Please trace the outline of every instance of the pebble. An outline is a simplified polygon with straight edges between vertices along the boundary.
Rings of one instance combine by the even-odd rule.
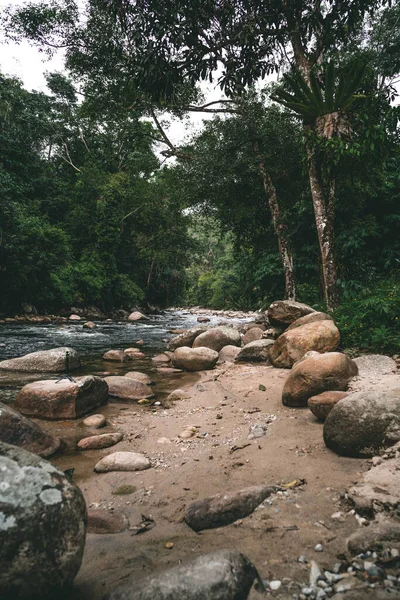
[[[306,563],[308,562],[306,557],[304,555],[300,555],[302,556],[299,556],[298,561],[300,563]]]
[[[319,589],[317,593],[317,599],[323,599],[327,597],[327,594],[325,590],[323,589]]]
[[[274,591],[279,589],[281,587],[282,583],[280,580],[272,580],[269,584],[270,589]]]
[[[319,543],[315,546],[314,551],[317,552],[323,552],[323,548],[322,544]]]
[[[316,584],[319,579],[322,575],[321,571],[316,561],[312,560],[311,562],[310,575],[309,581],[310,585],[310,587],[315,587]]]
[[[343,513],[339,511],[340,512],[336,512],[331,515],[331,519],[334,520],[341,520],[343,517]]]
[[[303,589],[302,587],[302,592],[304,595],[304,596],[308,597],[312,595],[314,591],[314,588],[310,587],[304,587]]]

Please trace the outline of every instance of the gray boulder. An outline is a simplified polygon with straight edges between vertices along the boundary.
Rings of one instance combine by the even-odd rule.
[[[189,348],[187,347],[180,347],[175,350],[172,360],[172,363],[174,367],[191,371],[197,371],[211,369],[214,367],[218,359],[218,352],[206,347]]]
[[[224,326],[211,328],[197,336],[192,345],[193,348],[200,347],[205,347],[218,352],[225,346],[230,345],[237,346],[241,346],[241,337],[239,331],[235,328]]]
[[[378,453],[381,449],[394,444],[400,440],[400,389],[396,391],[384,392],[364,391],[352,393],[334,406],[327,418],[324,425],[324,441],[327,447],[341,455],[355,457],[371,457]]]
[[[138,582],[129,583],[109,594],[105,600],[246,600],[255,579],[260,580],[257,570],[251,562],[241,553],[231,550],[221,550],[216,552],[201,556],[183,565],[179,565],[161,573],[149,576]]]
[[[29,419],[25,417],[10,407],[0,403],[0,441],[17,446],[45,458],[50,456],[56,452],[60,446],[60,440],[45,433],[41,427]]]
[[[316,312],[313,308],[305,304],[289,300],[274,301],[268,309],[267,314],[269,322],[273,325],[283,326],[286,327],[298,319],[311,313]]]
[[[2,600],[41,600],[57,598],[69,589],[81,565],[85,542],[86,524],[86,506],[82,493],[75,485],[71,484],[63,473],[46,461],[20,448],[0,442],[0,471],[1,475],[0,496],[0,596]]]
[[[28,416],[45,419],[74,419],[86,414],[95,408],[107,402],[108,396],[108,386],[105,380],[96,376],[84,376],[72,381],[64,378],[60,381],[52,380],[46,380],[30,383],[24,386],[16,397],[16,408],[22,413]]]
[[[206,331],[206,327],[196,327],[198,328],[193,328],[186,331],[178,335],[171,340],[168,345],[168,350],[173,351],[180,347],[191,347],[193,343],[197,336]]]
[[[262,339],[247,343],[236,356],[235,362],[269,362],[269,353],[270,347],[274,344],[273,340],[267,339]]]
[[[72,348],[68,347],[53,348],[55,349],[34,352],[20,357],[6,360],[0,362],[0,370],[31,372],[64,372],[66,369],[66,353],[69,352],[69,369],[72,370],[79,368],[81,364],[78,352]]]

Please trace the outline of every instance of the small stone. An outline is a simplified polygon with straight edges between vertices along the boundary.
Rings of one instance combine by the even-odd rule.
[[[343,513],[339,511],[337,512],[336,512],[331,515],[331,519],[334,520],[342,520],[343,518]]]
[[[115,452],[104,457],[95,465],[94,470],[99,473],[114,471],[139,471],[150,468],[151,466],[149,459],[142,454],[133,452]]]
[[[157,443],[162,444],[170,444],[171,442],[170,438],[162,437],[157,440]]]
[[[321,571],[316,561],[312,560],[311,559],[310,576],[309,580],[310,586],[311,587],[315,587],[315,586],[322,575]]]
[[[377,466],[381,464],[382,464],[383,461],[381,457],[379,456],[374,456],[372,459],[372,464],[373,466]]]
[[[319,543],[315,546],[314,551],[317,552],[323,552],[323,548],[322,544]]]
[[[305,587],[303,588],[302,589],[302,593],[307,597],[311,596],[313,594],[314,590],[313,588],[309,587]]]
[[[394,548],[390,550],[390,551],[392,558],[396,558],[399,557],[400,553],[398,549]]]
[[[282,583],[280,580],[272,580],[269,585],[270,589],[274,591],[278,590],[281,587]]]
[[[114,433],[107,433],[84,438],[79,441],[77,445],[81,450],[85,450],[100,449],[110,447],[120,442],[123,438],[123,434],[119,432]]]
[[[327,597],[327,594],[325,590],[323,589],[319,589],[317,593],[317,599],[323,599]]]
[[[306,563],[308,562],[306,557],[304,555],[300,555],[302,556],[299,556],[298,561],[300,563]]]
[[[88,417],[82,421],[82,424],[87,427],[90,427],[96,429],[103,427],[106,425],[106,419],[104,415],[100,414],[96,414]]]
[[[174,547],[174,543],[172,542],[168,542],[165,544],[165,548],[168,549],[172,549]]]
[[[186,429],[180,433],[178,437],[182,439],[189,439],[195,435],[195,431],[194,431],[191,429]]]

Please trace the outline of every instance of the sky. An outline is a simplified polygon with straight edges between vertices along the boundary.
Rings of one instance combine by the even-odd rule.
[[[16,76],[21,79],[26,89],[30,91],[34,90],[44,92],[48,91],[46,85],[45,72],[63,71],[63,54],[60,50],[51,60],[37,48],[25,41],[18,44],[14,43],[5,43],[0,39],[0,71],[7,76]],[[212,115],[204,113],[192,113],[186,120],[166,119],[162,120],[163,124],[168,123],[166,130],[173,144],[180,144],[195,133],[201,130],[203,120],[211,119]],[[203,86],[203,91],[208,101],[213,101],[221,97],[220,91],[210,85]],[[0,0],[0,13],[8,6],[17,6],[22,4],[21,0]]]

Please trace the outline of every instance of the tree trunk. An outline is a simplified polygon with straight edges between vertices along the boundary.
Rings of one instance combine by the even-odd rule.
[[[327,309],[332,310],[338,306],[338,294],[337,287],[336,266],[334,256],[334,206],[335,184],[333,178],[330,182],[328,195],[325,191],[322,178],[315,153],[312,148],[308,145],[307,152],[309,163],[309,171],[310,185],[321,257],[324,293]]]
[[[283,266],[285,279],[285,299],[292,300],[296,300],[296,292],[293,262],[293,257],[289,242],[286,235],[286,227],[282,222],[276,189],[265,167],[264,163],[258,155],[259,167],[272,218],[274,229],[278,239],[279,251]],[[256,148],[257,154],[259,154],[258,148]]]

